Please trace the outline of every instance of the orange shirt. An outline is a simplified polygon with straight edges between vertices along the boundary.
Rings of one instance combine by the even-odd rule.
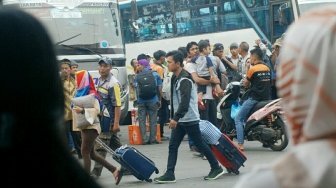
[[[152,70],[157,72],[159,75],[162,80],[164,76],[164,68],[161,66],[157,64],[153,63],[151,63],[151,66],[150,64]]]

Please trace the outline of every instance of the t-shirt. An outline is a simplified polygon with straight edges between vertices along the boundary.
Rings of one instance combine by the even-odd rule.
[[[190,63],[186,63],[186,65],[184,67],[185,70],[191,74],[194,73],[198,73],[196,72],[197,66],[195,63],[188,62]],[[214,99],[214,98],[212,94],[212,88],[211,84],[210,84],[206,86],[206,93],[203,94],[203,99]]]
[[[212,66],[207,63],[207,58],[204,56],[198,56],[195,61],[196,67],[196,71],[198,75],[198,76],[203,77],[210,76],[209,68],[208,67]],[[213,65],[212,67],[214,67]]]
[[[270,98],[271,76],[269,68],[265,65],[261,63],[260,63],[253,66],[248,70],[246,78],[251,82],[251,88],[250,97],[255,100],[260,101],[265,100],[269,100]]]

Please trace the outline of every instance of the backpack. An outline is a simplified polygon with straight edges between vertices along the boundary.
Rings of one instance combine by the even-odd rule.
[[[152,71],[144,71],[146,72],[141,72],[137,74],[136,78],[138,87],[138,93],[140,98],[146,100],[152,99],[156,94],[157,96],[157,87],[155,78]]]

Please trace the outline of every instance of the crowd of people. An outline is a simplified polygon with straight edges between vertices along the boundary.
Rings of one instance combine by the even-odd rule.
[[[285,36],[274,43],[271,58],[265,52],[265,45],[262,40],[256,40],[256,46],[251,50],[246,42],[230,44],[230,56],[223,55],[224,45],[220,43],[211,44],[207,39],[197,42],[192,42],[167,53],[161,50],[154,53],[154,62],[147,54],[141,54],[132,62],[136,75],[134,81],[136,92],[142,136],[144,144],[157,144],[156,135],[156,124],[158,115],[162,136],[166,122],[172,130],[169,142],[167,169],[163,175],[154,179],[156,183],[175,183],[175,169],[179,146],[184,136],[188,134],[191,149],[196,148],[209,161],[210,171],[204,180],[214,180],[221,176],[224,172],[208,146],[203,142],[199,127],[199,120],[207,120],[214,125],[218,125],[215,115],[217,99],[224,95],[225,84],[240,78],[245,87],[250,87],[249,97],[242,103],[242,107],[234,120],[238,138],[238,146],[243,151],[244,133],[242,129],[248,112],[256,102],[273,98],[278,94],[283,97],[292,138],[294,145],[293,150],[271,165],[262,167],[245,176],[237,183],[236,187],[266,187],[270,185],[277,187],[336,187],[335,175],[336,163],[335,89],[335,40],[336,15],[335,7],[325,7],[306,14],[288,30]],[[7,173],[3,174],[4,185],[18,186],[18,177],[31,185],[48,186],[51,182],[58,187],[100,187],[92,177],[99,177],[103,167],[108,168],[118,185],[125,171],[122,167],[115,167],[105,159],[106,151],[95,145],[95,140],[98,136],[114,150],[122,145],[116,133],[120,131],[120,84],[111,72],[112,60],[104,57],[98,61],[100,77],[96,88],[88,71],[84,70],[78,71],[78,66],[75,61],[67,59],[57,62],[52,43],[48,33],[36,19],[20,10],[0,8],[0,24],[3,29],[0,30],[0,45],[3,61],[0,65],[1,70],[17,70],[17,76],[13,76],[10,71],[4,71],[0,76],[1,82],[11,78],[11,82],[21,84],[4,84],[1,94],[0,123],[0,145],[2,157],[6,162],[4,169]],[[79,118],[84,114],[91,117],[93,121],[83,128],[79,128]],[[71,151],[75,151],[84,162],[82,167],[71,155]],[[83,99],[88,106],[74,105],[74,100]],[[146,136],[146,116],[149,116],[150,135]],[[97,162],[91,172],[91,159]],[[27,178],[32,171],[37,178]],[[13,170],[20,169],[20,174],[14,173]],[[95,100],[89,101],[87,96],[91,96]],[[22,49],[17,51],[18,42]]]

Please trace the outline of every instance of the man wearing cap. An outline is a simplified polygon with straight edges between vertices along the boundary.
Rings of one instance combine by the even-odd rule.
[[[137,90],[138,106],[139,123],[142,137],[143,144],[156,144],[160,143],[156,139],[156,132],[157,112],[161,105],[159,99],[161,99],[162,95],[161,93],[162,81],[161,77],[159,76],[157,72],[151,70],[149,62],[147,59],[140,59],[138,62],[138,68],[139,72],[135,78],[135,85]],[[150,136],[147,140],[146,129],[146,117],[149,116]]]
[[[100,122],[102,131],[99,137],[102,140],[107,144],[114,150],[121,146],[120,140],[116,133],[120,131],[119,125],[121,110],[120,83],[113,75],[111,72],[112,68],[112,60],[106,57],[102,57],[98,62],[99,66],[99,72],[100,76],[98,80],[97,87],[97,91],[100,98],[101,110]],[[96,162],[95,165],[91,173],[91,175],[97,178],[101,175],[102,170],[103,166]],[[106,151],[100,147],[96,147],[97,152],[103,157],[106,158]]]

